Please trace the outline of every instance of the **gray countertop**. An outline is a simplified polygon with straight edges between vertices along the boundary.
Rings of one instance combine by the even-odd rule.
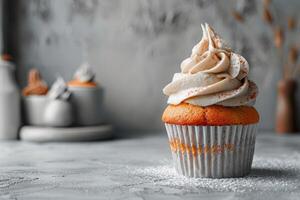
[[[87,143],[50,143],[0,142],[0,199],[132,199],[202,199],[256,199],[300,199],[300,136],[277,136],[271,133],[259,133],[257,138],[256,149],[252,171],[250,175],[244,178],[228,179],[187,179],[176,175],[173,168],[167,140],[165,133],[156,133],[149,136],[126,139]]]

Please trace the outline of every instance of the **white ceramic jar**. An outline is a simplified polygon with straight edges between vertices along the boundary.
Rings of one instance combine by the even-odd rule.
[[[49,127],[67,127],[72,125],[73,121],[73,109],[71,103],[70,103],[66,100],[56,99],[53,99],[49,100],[47,105],[44,111],[44,115],[43,117],[45,124]]]
[[[102,88],[96,87],[87,88],[83,87],[79,87],[69,86],[69,89],[72,93],[70,100],[74,107],[75,120],[75,124],[79,126],[94,126],[102,124],[104,121],[104,116],[102,107],[104,90]]]
[[[15,66],[12,62],[6,61],[0,58],[0,140],[10,140],[18,138],[18,131],[20,127],[21,123],[21,118],[20,93],[18,88],[16,82],[14,75]]]
[[[32,95],[24,97],[23,98],[23,118],[26,125],[37,126],[41,126],[45,125],[44,119],[44,115],[45,109],[47,105],[48,101],[48,99],[46,95]]]

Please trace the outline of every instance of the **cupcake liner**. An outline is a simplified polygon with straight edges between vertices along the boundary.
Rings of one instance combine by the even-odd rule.
[[[224,126],[190,126],[169,124],[165,124],[167,130],[169,141],[176,170],[180,174],[189,177],[197,178],[198,177],[215,178],[238,177],[244,176],[250,172],[254,153],[257,124]]]

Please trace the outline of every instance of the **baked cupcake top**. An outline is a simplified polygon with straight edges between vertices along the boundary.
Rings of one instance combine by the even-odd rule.
[[[32,69],[29,71],[28,78],[28,85],[24,88],[22,92],[24,96],[37,95],[46,95],[48,91],[48,87],[46,83],[42,78],[39,71],[36,69]]]
[[[91,69],[90,65],[86,62],[81,65],[75,73],[73,79],[68,84],[68,86],[73,87],[96,87],[97,85],[98,84],[94,81],[95,77],[95,74],[93,70]]]
[[[256,84],[248,79],[249,65],[245,58],[235,53],[225,45],[223,40],[219,37],[209,25],[205,24],[206,25],[201,25],[203,33],[201,41],[192,49],[192,53],[190,57],[184,60],[181,64],[181,73],[175,73],[172,82],[167,85],[163,90],[165,95],[169,96],[168,103],[173,105],[177,105],[181,103],[187,103],[199,106],[207,106],[214,105],[231,106],[254,105],[258,91]]]

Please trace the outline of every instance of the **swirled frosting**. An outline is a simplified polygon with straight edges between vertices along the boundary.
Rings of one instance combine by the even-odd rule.
[[[74,78],[75,80],[79,80],[81,82],[85,82],[83,83],[89,82],[93,82],[95,77],[95,73],[94,72],[91,68],[89,64],[86,62],[87,63],[83,63],[78,69],[75,73]]]
[[[74,75],[73,80],[71,80],[68,84],[69,87],[97,87],[97,84],[94,79],[95,79],[95,73],[90,66],[89,63],[85,62],[78,68]]]
[[[229,106],[254,105],[258,90],[256,84],[248,80],[249,65],[245,58],[233,52],[225,45],[223,41],[208,24],[201,25],[203,33],[201,41],[192,49],[192,53],[190,57],[184,60],[181,64],[181,73],[175,73],[172,82],[167,85],[163,90],[165,95],[169,96],[168,101],[169,104],[177,105],[184,102],[200,106],[218,105]]]
[[[68,87],[63,79],[64,78],[58,77],[56,81],[53,84],[47,95],[50,99],[57,99],[64,100],[68,100],[71,94],[71,93],[68,89]]]
[[[28,75],[28,85],[24,88],[22,92],[24,96],[37,95],[46,95],[48,91],[48,87],[46,83],[42,78],[39,71],[36,69],[31,69]]]

